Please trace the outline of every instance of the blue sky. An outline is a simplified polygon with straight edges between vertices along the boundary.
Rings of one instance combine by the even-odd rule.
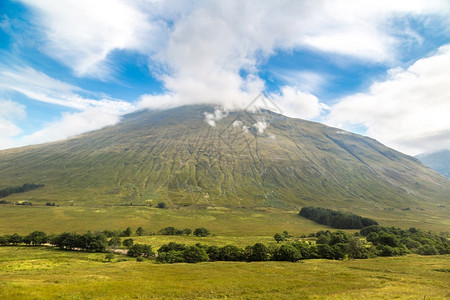
[[[0,149],[54,141],[117,123],[124,114],[143,108],[162,109],[186,104],[207,103],[223,107],[227,110],[243,108],[261,91],[279,106],[286,115],[320,122],[372,137],[393,148],[412,155],[450,148],[450,8],[450,0],[379,1],[351,0],[287,1],[214,1],[28,0],[0,1]]]

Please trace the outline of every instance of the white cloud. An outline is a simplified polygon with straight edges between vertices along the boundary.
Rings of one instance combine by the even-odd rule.
[[[81,110],[93,107],[101,107],[106,110],[116,112],[114,111],[124,112],[130,109],[132,105],[125,101],[110,99],[106,98],[100,99],[91,99],[82,97],[77,93],[86,92],[77,87],[60,81],[44,74],[29,67],[21,67],[9,68],[3,67],[0,71],[0,90],[7,90],[19,92],[29,98],[43,102]]]
[[[93,76],[101,78],[108,77],[108,73],[112,71],[108,66],[107,61],[108,55],[115,50],[125,50],[130,49],[145,52],[152,44],[155,37],[158,33],[157,22],[153,24],[147,21],[148,16],[132,5],[135,3],[116,0],[66,0],[62,1],[40,0],[20,0],[35,10],[35,17],[34,22],[42,30],[45,37],[43,48],[46,53],[73,68],[76,74],[80,76]]]
[[[29,135],[23,136],[16,142],[16,145],[25,145],[36,144],[61,140],[89,131],[102,128],[116,123],[120,120],[120,115],[106,112],[100,108],[93,108],[81,112],[73,113],[63,113],[62,118],[56,121],[49,123],[43,128]]]
[[[59,120],[46,124],[44,128],[25,136],[17,121],[25,120],[25,106],[11,101],[0,101],[0,149],[59,140],[84,132],[101,128],[118,122],[121,115],[135,108],[130,102],[102,97],[95,99],[82,97],[79,93],[86,92],[75,86],[57,80],[31,68],[15,67],[17,68],[4,68],[0,70],[0,91],[12,91],[20,93],[28,97],[29,99],[79,110],[74,113],[64,113]]]
[[[223,106],[228,109],[243,108],[260,92],[265,89],[265,83],[256,74],[262,62],[279,50],[291,51],[300,48],[305,48],[338,54],[377,63],[390,63],[397,58],[398,48],[408,41],[420,41],[420,36],[406,25],[394,24],[395,17],[421,16],[422,20],[429,16],[438,17],[444,20],[449,17],[450,3],[444,0],[382,1],[363,0],[273,1],[178,1],[175,6],[172,1],[106,0],[91,1],[85,0],[21,0],[35,10],[35,24],[45,35],[44,50],[49,54],[72,68],[79,75],[90,75],[107,76],[108,57],[114,50],[129,50],[149,56],[151,71],[162,80],[169,95],[144,95],[139,105],[159,108],[196,103],[206,103]],[[296,87],[305,92],[311,92],[310,88],[301,85]],[[245,77],[240,76],[242,69],[251,74]]]
[[[216,122],[221,120],[222,118],[226,117],[228,113],[220,108],[216,108],[214,112],[215,113],[204,112],[205,120],[206,123],[213,127],[217,126],[216,125]]]
[[[22,130],[14,122],[19,121],[26,117],[25,106],[16,102],[9,100],[0,100],[0,149],[4,149],[9,148],[14,146],[13,138],[18,135],[22,133]]]
[[[253,124],[253,127],[256,128],[259,134],[263,134],[268,125],[267,124],[265,121],[260,120],[258,121],[256,122],[258,123]]]
[[[315,72],[309,71],[287,70],[273,70],[272,72],[278,77],[282,79],[289,86],[294,87],[299,90],[304,91],[302,92],[312,93],[316,92],[321,89],[322,85],[324,85],[329,76],[330,75],[323,75]]]
[[[287,116],[307,119],[311,119],[319,117],[322,111],[328,107],[320,103],[317,97],[309,93],[305,93],[295,88],[289,86],[285,86],[281,88],[281,93],[279,94],[274,93],[270,95],[271,99],[280,107],[282,114]]]
[[[354,95],[340,99],[337,104],[333,105],[330,113],[325,120],[327,124],[343,128],[350,128],[356,125],[364,125],[367,129],[366,134],[396,149],[412,155],[444,149],[450,149],[450,91],[449,87],[450,79],[450,44],[440,48],[436,54],[430,57],[418,60],[406,70],[396,68],[390,71],[386,80],[374,83],[368,92]]]

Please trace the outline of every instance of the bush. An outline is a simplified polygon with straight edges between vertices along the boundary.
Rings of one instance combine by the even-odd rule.
[[[212,245],[214,246],[209,246],[206,250],[208,256],[210,261],[216,261],[220,260],[220,248],[218,246]]]
[[[135,244],[129,248],[127,255],[129,255],[127,256],[138,257],[142,256],[148,258],[149,258],[155,255],[155,254],[150,245],[142,244]]]
[[[219,260],[224,261],[238,261],[242,260],[242,250],[236,246],[232,245],[227,245],[225,246],[220,248],[219,251]]]
[[[201,228],[196,228],[193,233],[196,236],[200,237],[204,237],[210,235],[210,231],[207,229],[203,227],[199,227]]]
[[[127,238],[129,239],[125,239],[122,243],[122,245],[128,248],[132,247],[134,243],[134,240],[131,238]]]
[[[161,254],[158,250],[158,255],[157,260],[161,262],[168,263],[180,263],[185,262],[183,252],[181,251],[172,251],[174,250],[166,252],[161,252]]]
[[[182,235],[184,231],[171,226],[168,227],[162,228],[163,229],[159,230],[159,234],[164,235]]]
[[[183,257],[186,263],[195,263],[199,262],[208,261],[209,258],[204,248],[201,248],[195,245],[193,246],[188,246],[184,249],[183,253]]]
[[[278,261],[288,261],[295,262],[301,259],[302,257],[300,252],[297,248],[290,244],[282,244],[281,247],[276,250],[273,256],[274,259]]]
[[[167,206],[165,202],[161,202],[157,204],[157,208],[164,209],[167,207]]]
[[[282,234],[278,233],[276,233],[273,238],[274,238],[277,243],[278,243],[285,240],[285,238]]]
[[[263,244],[261,243],[257,243],[252,246],[248,246],[246,247],[244,252],[245,260],[250,261],[264,261],[268,260],[269,256],[269,249]]]

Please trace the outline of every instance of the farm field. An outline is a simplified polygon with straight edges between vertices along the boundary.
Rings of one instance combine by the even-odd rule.
[[[371,298],[393,299],[442,299],[450,297],[448,283],[450,267],[450,255],[425,257],[413,255],[403,257],[337,261],[327,260],[304,260],[296,263],[280,262],[213,262],[193,264],[159,264],[149,260],[139,262],[130,258],[124,262],[116,259],[126,257],[118,255],[110,262],[104,262],[104,254],[57,250],[51,247],[0,247],[0,299],[48,299],[52,298],[75,299],[156,298],[162,299],[175,298],[191,298],[284,299],[302,298],[337,299]]]

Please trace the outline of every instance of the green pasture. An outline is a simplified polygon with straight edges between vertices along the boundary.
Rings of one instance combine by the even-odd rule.
[[[259,262],[255,263],[233,262],[213,262],[194,264],[158,264],[150,260],[139,262],[130,258],[126,261],[117,261],[125,256],[116,255],[112,262],[104,262],[104,254],[57,250],[51,247],[0,247],[0,299],[93,299],[146,298],[169,299],[174,298],[195,299],[215,299],[222,298],[245,299],[374,299],[442,299],[450,297],[448,283],[450,268],[450,255],[425,257],[413,255],[403,257],[337,261],[325,260],[306,260],[295,263],[281,262]]]

